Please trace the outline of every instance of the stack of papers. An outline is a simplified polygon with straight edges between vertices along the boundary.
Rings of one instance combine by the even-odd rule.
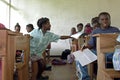
[[[78,50],[80,51],[73,52],[74,57],[75,55],[75,60],[79,61],[82,66],[84,66],[91,63],[96,60],[97,60],[97,57],[91,50],[87,49],[82,50],[84,51]]]

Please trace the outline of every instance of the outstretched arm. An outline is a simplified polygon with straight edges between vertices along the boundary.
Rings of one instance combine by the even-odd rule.
[[[65,39],[72,38],[70,36],[61,36],[60,39]]]

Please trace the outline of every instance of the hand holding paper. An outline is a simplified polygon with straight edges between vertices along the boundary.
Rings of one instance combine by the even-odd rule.
[[[83,33],[84,32],[79,32],[70,36],[74,38],[77,39],[83,34]]]

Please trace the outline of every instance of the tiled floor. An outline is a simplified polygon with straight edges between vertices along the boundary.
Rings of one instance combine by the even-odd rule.
[[[67,64],[65,65],[52,65],[52,70],[50,71],[46,71],[42,74],[44,75],[48,75],[49,76],[49,80],[77,80],[76,73],[75,72],[75,68],[74,64]],[[52,57],[51,61],[53,59]]]

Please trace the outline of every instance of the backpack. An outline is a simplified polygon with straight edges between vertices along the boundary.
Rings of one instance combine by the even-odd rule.
[[[67,49],[66,49],[62,52],[61,57],[61,59],[63,59],[67,60],[67,56],[71,53],[71,50]]]

